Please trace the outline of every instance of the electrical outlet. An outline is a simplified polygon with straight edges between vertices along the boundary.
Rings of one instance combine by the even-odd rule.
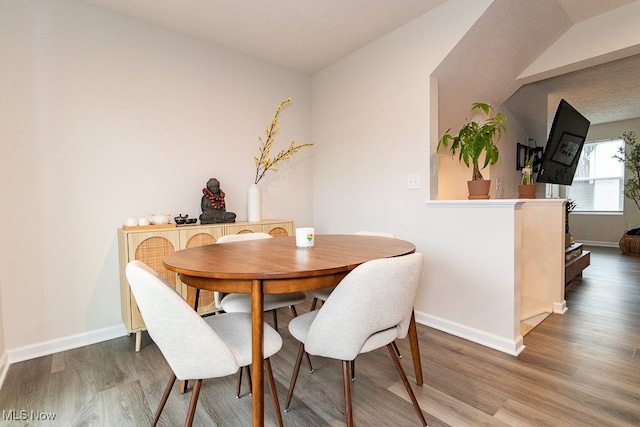
[[[420,175],[418,174],[408,174],[407,177],[407,189],[420,189]]]

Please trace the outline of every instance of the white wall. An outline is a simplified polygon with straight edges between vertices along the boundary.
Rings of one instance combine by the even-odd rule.
[[[319,146],[314,161],[314,224],[320,232],[351,232],[361,229],[386,230],[415,241],[421,233],[423,203],[429,196],[431,168],[436,168],[431,163],[433,130],[437,130],[437,119],[430,110],[431,87],[430,74],[491,2],[450,1],[439,8],[411,22],[313,76],[313,135]],[[407,174],[420,173],[422,187],[418,190],[407,190]],[[456,15],[456,26],[449,25],[449,18]],[[435,119],[435,128],[429,123]]]
[[[575,212],[571,214],[569,219],[570,231],[574,239],[581,242],[610,246],[616,246],[625,231],[634,228],[640,227],[640,211],[631,199],[625,199],[623,214],[596,214]],[[640,119],[627,120],[590,126],[586,141],[591,141],[618,138],[626,131],[635,131],[636,135],[640,135]],[[628,170],[624,172],[629,174]]]
[[[365,229],[393,232],[397,237],[414,242],[426,259],[420,292],[415,305],[416,313],[428,311],[433,303],[431,291],[437,288],[435,272],[451,267],[455,269],[459,259],[441,260],[438,253],[459,253],[463,261],[476,249],[484,252],[503,251],[496,242],[475,243],[448,239],[446,230],[453,226],[459,234],[464,226],[447,221],[441,222],[424,204],[430,196],[431,178],[437,133],[437,115],[430,103],[437,90],[431,87],[430,74],[491,2],[450,1],[439,8],[406,25],[313,76],[312,80],[313,114],[313,134],[318,147],[314,162],[314,222],[317,232],[349,233]],[[406,183],[408,173],[419,173],[421,177],[421,190],[407,190]],[[456,17],[456,26],[450,26],[451,15]]]
[[[513,355],[519,354],[524,348],[519,330],[521,300],[521,203],[516,200],[488,200],[434,201],[429,203],[424,215],[431,225],[426,236],[433,246],[425,249],[426,266],[423,275],[424,284],[419,290],[415,306],[416,321]],[[481,223],[482,227],[467,226],[474,221]]]
[[[73,1],[52,0],[45,2],[0,2],[0,134],[3,155],[0,182],[3,204],[0,228],[4,243],[0,249],[0,286],[5,347],[10,354],[32,355],[123,333],[120,311],[116,230],[126,217],[144,216],[153,212],[198,215],[201,191],[209,177],[218,177],[227,196],[227,210],[236,212],[239,219],[246,219],[246,190],[254,175],[253,157],[258,153],[258,136],[262,136],[279,102],[290,96],[294,101],[282,111],[277,149],[285,148],[291,139],[306,143],[311,137],[310,77]],[[298,223],[312,223],[312,147],[262,181],[264,218],[292,218]]]

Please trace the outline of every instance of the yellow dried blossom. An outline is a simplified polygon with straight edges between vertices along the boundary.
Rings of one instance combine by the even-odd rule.
[[[273,145],[275,137],[279,130],[277,123],[278,117],[282,108],[292,101],[290,97],[279,104],[270,125],[265,128],[266,137],[265,141],[259,136],[259,143],[260,157],[254,157],[254,162],[256,166],[255,185],[260,181],[268,170],[276,172],[279,170],[275,166],[279,161],[291,159],[292,155],[304,147],[313,145],[313,143],[308,143],[296,145],[292,140],[287,150],[282,150],[272,159],[269,158],[270,151]]]

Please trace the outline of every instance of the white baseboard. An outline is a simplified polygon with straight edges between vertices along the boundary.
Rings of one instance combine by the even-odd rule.
[[[587,246],[605,247],[618,248],[620,243],[616,242],[592,241],[583,240],[579,240],[578,243],[581,243]]]
[[[440,318],[416,311],[415,314],[416,322],[482,345],[514,356],[519,355],[525,348],[521,334],[515,339],[511,340],[483,331]]]
[[[554,302],[553,304],[553,308],[554,306],[553,312],[557,314],[562,314],[566,313],[568,309],[566,305],[566,300],[564,300],[560,302]]]
[[[15,363],[72,349],[120,337],[127,335],[127,331],[124,325],[115,326],[96,330],[35,344],[13,349],[7,351],[8,357],[8,364]]]

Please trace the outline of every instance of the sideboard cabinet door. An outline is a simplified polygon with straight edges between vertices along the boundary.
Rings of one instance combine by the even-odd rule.
[[[179,292],[181,291],[177,274],[164,268],[162,261],[167,254],[174,252],[180,248],[178,233],[173,233],[162,230],[155,231],[131,233],[127,233],[125,237],[126,243],[126,262],[137,260],[144,262],[160,275],[172,286]],[[144,328],[145,326],[132,293],[126,282],[126,288],[121,290],[125,295],[124,300],[129,301],[125,310],[123,310],[123,316],[126,316],[125,323],[129,332],[140,330]]]
[[[290,236],[294,235],[293,226],[293,222],[289,221],[272,221],[266,222],[262,224],[262,231],[267,233],[275,237],[283,237]]]
[[[215,244],[218,238],[224,234],[224,226],[210,226],[208,227],[187,227],[180,229],[180,249],[185,249],[200,246]],[[207,314],[219,311],[215,305],[214,292],[202,290],[199,294],[198,309],[198,314]],[[181,293],[186,299],[187,291],[187,285],[182,283]]]

